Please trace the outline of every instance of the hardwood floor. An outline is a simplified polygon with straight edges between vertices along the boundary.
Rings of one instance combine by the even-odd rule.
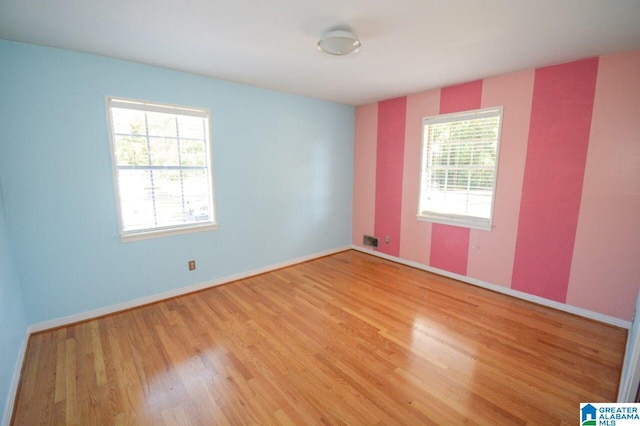
[[[626,331],[444,278],[354,251],[349,251],[185,296],[32,336],[29,342],[12,424],[17,425],[56,424],[102,425],[113,424],[342,424],[578,424],[580,402],[615,401],[626,336]]]

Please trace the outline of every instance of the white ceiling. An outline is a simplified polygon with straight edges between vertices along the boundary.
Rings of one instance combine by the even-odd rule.
[[[504,73],[610,53],[640,48],[640,0],[227,0],[0,0],[0,38],[56,47],[154,65],[347,104],[356,105]],[[336,28],[353,30],[362,41],[362,50],[353,56],[337,58],[318,53],[315,45],[323,33]]]

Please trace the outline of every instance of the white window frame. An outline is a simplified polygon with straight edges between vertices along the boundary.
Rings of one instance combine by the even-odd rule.
[[[447,114],[434,116],[424,117],[422,123],[422,151],[420,161],[420,176],[417,212],[417,219],[424,221],[490,231],[493,227],[493,221],[496,195],[497,191],[497,182],[500,148],[501,133],[503,118],[503,106],[493,107]],[[425,139],[425,130],[428,125],[461,121],[483,118],[495,117],[496,115],[499,119],[496,146],[496,156],[493,177],[493,184],[491,205],[489,219],[470,215],[463,215],[451,213],[444,213],[420,209],[423,204],[422,199],[424,193],[423,186],[426,185],[426,178],[429,144]]]
[[[112,164],[119,233],[122,242],[127,242],[151,238],[205,231],[217,229],[218,225],[216,220],[217,212],[215,204],[214,177],[212,162],[212,147],[211,136],[210,113],[208,109],[168,104],[116,97],[106,96],[106,103],[107,121],[111,148]],[[208,175],[210,195],[210,203],[209,207],[211,214],[210,220],[165,226],[155,226],[143,229],[129,230],[124,230],[123,213],[121,204],[116,145],[112,113],[113,107],[152,112],[157,112],[188,116],[193,116],[205,118],[206,127],[205,132],[206,141],[205,145],[206,167]]]

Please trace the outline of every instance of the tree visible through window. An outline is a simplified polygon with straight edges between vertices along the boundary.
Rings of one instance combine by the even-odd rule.
[[[484,109],[423,118],[423,149],[421,175],[421,184],[418,214],[419,219],[442,223],[485,229],[491,229],[498,158],[502,107]]]
[[[153,104],[144,102],[109,98],[108,102],[111,130],[111,137],[121,234],[122,238],[178,231],[208,229],[215,226],[212,176],[210,164],[209,115],[207,110]]]

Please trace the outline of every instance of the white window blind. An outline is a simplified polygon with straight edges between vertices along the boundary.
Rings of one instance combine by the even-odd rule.
[[[491,229],[496,182],[502,110],[502,106],[458,113],[423,118],[423,147],[418,218],[435,222],[484,229]]]
[[[210,157],[209,116],[208,110],[121,99],[107,98],[108,108],[121,237],[125,240],[180,232],[215,228],[215,215],[213,198],[213,182]]]

